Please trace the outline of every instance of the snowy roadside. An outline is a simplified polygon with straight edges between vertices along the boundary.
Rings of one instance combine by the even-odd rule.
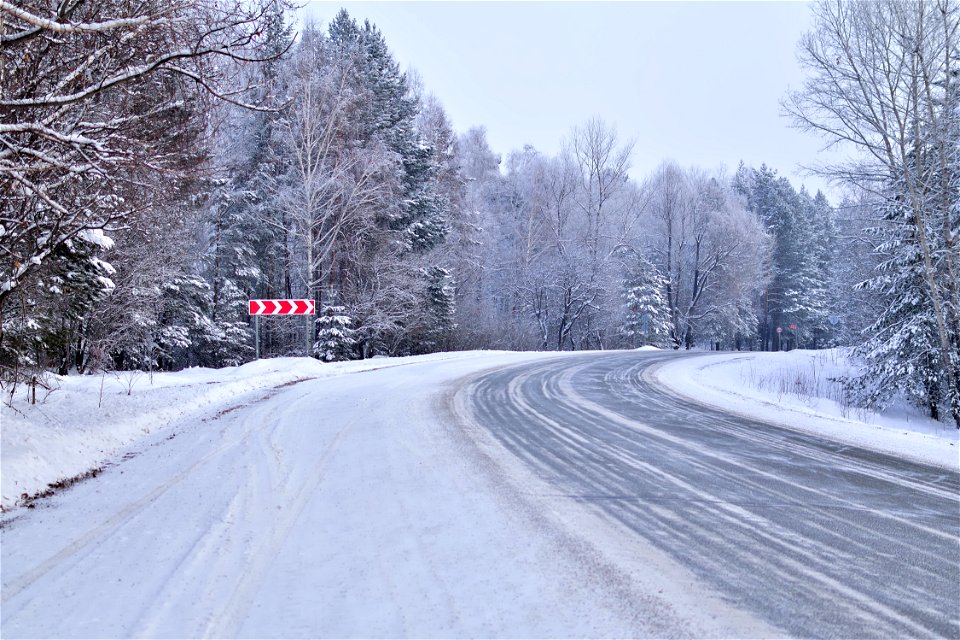
[[[239,367],[220,369],[193,368],[177,372],[146,374],[125,373],[87,376],[50,376],[50,383],[55,390],[44,398],[45,392],[37,390],[37,405],[29,405],[26,386],[19,388],[9,407],[9,396],[4,395],[0,404],[0,492],[4,511],[16,506],[24,494],[30,496],[47,489],[49,484],[78,476],[119,458],[130,447],[146,436],[173,427],[186,420],[195,421],[242,404],[254,402],[277,388],[305,380],[331,377],[391,367],[453,359],[467,359],[492,355],[498,352],[460,352],[396,358],[375,358],[356,362],[323,363],[311,358],[279,358],[256,361]]]
[[[936,422],[922,415],[918,410],[900,403],[882,414],[850,406],[844,397],[840,385],[831,379],[848,372],[850,366],[841,352],[834,350],[817,351],[796,350],[791,352],[766,352],[714,354],[672,360],[647,370],[646,376],[679,396],[742,416],[766,421],[823,436],[835,440],[951,469],[960,467],[958,430],[945,422]]]

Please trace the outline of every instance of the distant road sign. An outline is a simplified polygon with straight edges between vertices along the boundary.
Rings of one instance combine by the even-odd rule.
[[[315,301],[304,299],[263,299],[261,300],[249,300],[248,306],[250,315],[315,315]]]
[[[776,332],[777,334],[781,334],[783,330],[782,331],[782,327],[776,327]]]

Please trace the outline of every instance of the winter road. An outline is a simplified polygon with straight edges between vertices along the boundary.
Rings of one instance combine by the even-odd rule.
[[[684,404],[652,387],[642,374],[661,354],[615,353],[552,357],[533,354],[480,354],[306,382],[236,399],[235,405],[149,439],[99,476],[4,520],[0,636],[13,637],[419,637],[482,636],[696,637],[784,635],[866,637],[960,636],[960,476]]]
[[[805,637],[960,637],[960,478],[958,474],[910,462],[685,404],[653,387],[643,374],[656,357],[641,361],[632,353],[527,365],[478,378],[464,390],[475,420],[557,492],[624,526],[677,561],[718,590],[733,606],[747,610],[791,635]]]

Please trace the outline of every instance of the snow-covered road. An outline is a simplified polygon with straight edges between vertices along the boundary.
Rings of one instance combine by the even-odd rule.
[[[678,356],[661,353],[523,354],[477,352],[364,365],[380,368],[325,378],[239,386],[240,396],[149,434],[99,476],[3,516],[1,637],[749,637],[798,636],[891,637],[956,636],[960,630],[960,479],[955,469],[926,465],[700,407],[653,386],[650,365]],[[143,390],[142,394],[206,393],[207,384]]]
[[[513,462],[486,432],[464,425],[458,380],[471,373],[513,363],[570,358],[532,354],[472,354],[445,361],[411,364],[273,388],[254,401],[149,437],[122,461],[98,476],[6,519],[2,534],[2,601],[0,627],[2,637],[193,637],[682,636],[771,636],[778,632],[729,605],[696,576],[638,536],[623,537],[622,526],[575,501],[544,499],[554,490]]]

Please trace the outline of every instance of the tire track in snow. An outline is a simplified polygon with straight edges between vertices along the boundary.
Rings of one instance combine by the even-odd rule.
[[[869,475],[886,483],[895,483],[914,491],[921,491],[940,498],[955,499],[956,495],[953,485],[948,484],[955,475],[945,471],[938,474],[929,474],[929,469],[922,478],[908,472],[902,472],[888,464],[882,465],[871,459],[852,460],[859,475]],[[714,423],[714,427],[776,447],[780,447],[795,457],[798,453],[811,460],[830,461],[835,454],[842,453],[854,454],[860,449],[856,446],[838,443],[832,451],[826,452],[822,445],[826,442],[814,435],[808,435],[819,446],[805,447],[798,451],[796,446],[786,447],[784,439],[778,434],[769,435],[752,427],[746,427],[738,423],[736,417],[726,416]],[[687,403],[686,399],[675,394],[672,390],[664,389],[657,383],[656,372],[657,366],[647,367],[641,365],[622,372],[611,372],[618,374],[613,382],[620,385],[620,389],[639,399],[657,402],[664,406],[678,402]],[[646,390],[652,387],[662,391],[663,396],[653,399]],[[790,431],[800,436],[806,435],[795,429],[777,425],[780,429]],[[745,418],[747,423],[755,424],[755,421]],[[718,415],[723,411],[714,411]],[[889,462],[889,456],[883,456]]]
[[[510,451],[565,494],[627,525],[713,582],[731,597],[789,631],[801,635],[957,635],[958,568],[954,563],[958,524],[957,477],[848,446],[840,447],[816,438],[677,404],[642,381],[642,370],[657,358],[621,354],[518,367],[477,380],[469,388],[475,416]]]
[[[443,613],[436,621],[438,630],[441,635],[450,634],[456,627],[456,621],[461,618],[461,613],[451,595],[451,587],[435,564],[435,554],[421,535],[414,535],[412,540],[419,562],[415,563],[423,566],[429,579],[421,583],[437,585],[437,594],[421,593],[414,596],[431,600],[437,609],[442,609]],[[403,530],[423,532],[415,524],[412,514],[416,512],[411,506],[410,497],[403,491],[396,490],[396,484],[391,483],[392,500],[398,508]],[[427,416],[422,415],[419,404],[408,401],[402,414],[410,418],[425,421]],[[402,441],[403,451],[400,455],[413,459],[419,454],[407,441]],[[385,578],[389,580],[389,571],[385,571]],[[392,451],[391,455],[398,456],[398,451]],[[383,570],[383,560],[381,556],[381,569]],[[399,465],[395,468],[404,468]]]
[[[700,464],[698,460],[707,459],[727,465],[735,471],[722,471],[728,479],[733,480],[758,492],[764,491],[776,497],[782,498],[787,505],[801,507],[810,502],[790,500],[787,493],[775,491],[772,487],[750,480],[748,473],[755,474],[768,481],[784,483],[793,490],[811,494],[820,500],[819,507],[832,506],[836,508],[854,510],[871,510],[857,502],[845,499],[837,493],[791,481],[780,475],[749,465],[742,464],[731,456],[703,450],[695,451],[686,439],[662,435],[678,448],[686,448],[697,456],[688,458],[688,462],[710,472],[715,475],[718,465]],[[569,370],[556,378],[561,396],[573,401],[585,410],[585,415],[599,416],[609,423],[616,423],[630,430],[656,431],[641,422],[608,410],[604,407],[588,400],[576,391],[571,383],[572,374]],[[881,513],[882,517],[889,518],[903,526],[917,528],[923,533],[940,537],[947,541],[955,541],[955,536],[949,533],[918,524],[892,513]],[[932,494],[939,498],[957,500],[956,496],[946,491],[940,490],[933,492],[928,491],[926,485],[915,486],[892,480],[897,484]],[[858,469],[858,474],[884,480],[884,476],[872,471]],[[830,463],[828,456],[807,457],[822,462]],[[740,436],[751,437],[751,432],[742,429]],[[854,522],[844,520],[843,525],[857,526]],[[692,494],[697,490],[693,487],[686,487]],[[771,439],[767,438],[766,443],[771,445]],[[718,427],[715,421],[712,428]],[[629,463],[629,458],[623,461]]]
[[[30,586],[54,570],[68,563],[93,543],[118,535],[128,525],[162,496],[191,476],[200,468],[217,460],[224,455],[245,444],[255,429],[255,425],[250,427],[236,438],[232,439],[204,455],[162,484],[143,494],[137,499],[126,504],[112,515],[63,547],[28,571],[3,583],[1,603],[7,604]],[[225,436],[226,431],[220,433]]]
[[[220,610],[234,583],[226,584],[224,577],[230,574],[238,556],[250,556],[255,533],[245,526],[247,514],[268,509],[268,497],[279,492],[282,482],[278,469],[280,461],[269,444],[269,430],[260,428],[255,439],[256,447],[248,446],[241,451],[244,461],[241,469],[224,470],[224,477],[243,477],[243,484],[238,487],[226,506],[217,516],[208,519],[208,524],[177,562],[173,564],[154,598],[140,615],[135,635],[139,637],[158,637],[168,620],[190,609],[210,611],[203,619],[193,621],[187,636],[200,637],[213,620],[214,612]],[[239,416],[247,424],[259,421],[267,425],[273,412],[268,408],[257,406]],[[197,590],[185,588],[193,583],[199,583],[199,598],[204,604],[197,606]]]
[[[307,505],[325,479],[326,468],[343,440],[356,424],[361,416],[357,416],[338,429],[336,434],[315,465],[308,471],[306,481],[300,482],[291,475],[288,479],[287,494],[292,490],[294,495],[285,497],[282,501],[287,506],[282,509],[280,517],[274,521],[269,531],[252,552],[247,568],[226,601],[217,610],[201,635],[205,637],[236,637],[259,590],[264,577],[283,546]],[[281,424],[281,419],[295,416],[296,403],[287,407],[274,424]]]

